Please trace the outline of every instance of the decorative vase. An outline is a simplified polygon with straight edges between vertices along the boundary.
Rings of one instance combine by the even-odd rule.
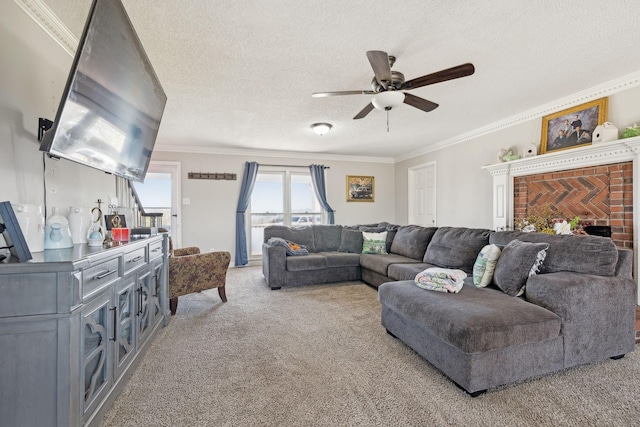
[[[83,244],[88,242],[87,232],[93,220],[89,207],[70,207],[68,220],[72,238],[73,244]]]
[[[45,248],[44,244],[45,240],[45,221],[42,206],[33,204],[17,204],[13,206],[19,224],[30,252],[34,253],[39,252],[43,252]]]

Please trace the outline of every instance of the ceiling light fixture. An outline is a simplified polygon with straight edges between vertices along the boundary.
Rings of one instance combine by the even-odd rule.
[[[383,111],[387,111],[402,104],[405,98],[405,93],[398,91],[385,91],[379,93],[372,97],[372,103],[374,107],[378,109]]]
[[[322,136],[329,132],[332,129],[332,125],[328,123],[315,123],[310,126],[311,128],[317,135]]]

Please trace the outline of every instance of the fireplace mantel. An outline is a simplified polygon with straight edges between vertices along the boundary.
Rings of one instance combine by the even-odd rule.
[[[587,146],[544,154],[508,162],[489,165],[482,167],[493,176],[493,229],[498,230],[504,230],[513,228],[514,220],[514,178],[534,174],[562,172],[574,169],[603,166],[627,162],[633,162],[633,207],[635,212],[640,203],[640,185],[634,185],[640,182],[640,136],[603,143],[594,144]],[[633,245],[635,253],[635,264],[640,266],[640,253],[638,243],[638,233],[640,222],[640,208],[633,216]]]
[[[488,171],[493,177],[493,229],[498,230],[510,229],[513,225],[513,181],[514,177],[541,173],[563,171],[584,167],[595,166],[632,161],[634,173],[633,179],[634,183],[640,182],[639,168],[640,148],[640,137],[629,138],[549,153],[512,161],[484,166],[482,168]],[[640,199],[640,186],[634,186],[634,206],[637,206]],[[636,231],[638,224],[633,224]]]

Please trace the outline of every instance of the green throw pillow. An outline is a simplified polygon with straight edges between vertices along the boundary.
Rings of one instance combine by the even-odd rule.
[[[362,231],[363,238],[362,253],[365,254],[387,254],[386,247],[386,241],[387,233],[386,231],[377,233],[367,232]]]

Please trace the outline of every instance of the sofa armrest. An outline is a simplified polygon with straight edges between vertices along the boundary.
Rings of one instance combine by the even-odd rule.
[[[615,275],[631,279],[633,278],[633,263],[634,251],[630,249],[622,248],[618,248],[618,259],[616,267]]]
[[[562,320],[561,333],[564,337],[565,357],[565,367],[596,361],[625,354],[633,350],[635,343],[635,312],[637,285],[632,279],[621,277],[606,277],[570,272],[559,272],[531,276],[527,281],[525,294],[526,300],[556,313]]]
[[[282,246],[274,246],[267,243],[263,243],[262,248],[262,261],[263,275],[268,286],[273,289],[278,289],[285,285],[286,261],[286,249]]]

